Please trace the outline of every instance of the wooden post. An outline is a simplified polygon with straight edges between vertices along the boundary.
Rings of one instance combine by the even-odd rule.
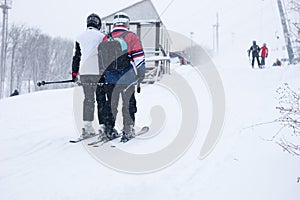
[[[156,53],[155,51],[155,56],[158,56],[159,54],[158,52],[160,47],[159,42],[160,44],[160,28],[161,22],[159,21],[155,23],[156,32],[155,39],[155,49]],[[159,63],[158,61],[155,61],[155,65],[156,67],[160,64]]]
[[[137,25],[137,35],[141,40],[141,24],[139,22]]]

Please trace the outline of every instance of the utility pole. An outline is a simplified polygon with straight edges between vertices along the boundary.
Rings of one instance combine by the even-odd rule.
[[[4,95],[4,87],[6,68],[6,50],[7,42],[8,24],[8,9],[12,8],[8,5],[11,5],[11,1],[9,0],[2,0],[0,7],[1,8],[3,12],[2,29],[2,37],[1,48],[0,67],[0,74],[1,72],[0,79],[0,97],[1,99]]]
[[[193,38],[194,32],[190,32],[190,38],[191,42],[190,46],[191,50],[193,46]]]
[[[217,20],[215,25],[213,25],[214,34],[213,39],[213,48],[216,54],[218,54],[219,50],[219,15],[217,12],[216,16],[216,20]]]
[[[289,64],[293,64],[294,62],[294,55],[291,42],[290,35],[288,30],[286,18],[284,13],[283,6],[281,0],[277,0],[277,2],[280,14],[281,20],[282,25],[285,39],[287,49],[289,60]]]
[[[297,59],[297,62],[300,62],[300,22],[300,1],[297,2],[293,0],[291,0],[290,3],[290,8],[296,15],[298,12],[298,20],[294,19],[293,25],[294,35],[297,38],[294,41],[294,48]]]
[[[189,55],[189,61],[191,62],[193,58],[194,53],[193,46],[193,37],[194,33],[192,30],[190,33],[190,43],[191,41],[190,45],[190,49],[188,53]]]

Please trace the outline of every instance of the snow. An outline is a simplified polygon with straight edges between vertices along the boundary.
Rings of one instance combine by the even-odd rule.
[[[275,199],[299,199],[300,191],[297,179],[300,175],[300,158],[286,153],[275,143],[264,140],[275,134],[279,127],[275,125],[261,126],[250,128],[246,127],[259,123],[274,120],[278,115],[276,108],[275,90],[285,82],[296,88],[299,83],[297,76],[300,72],[300,66],[291,66],[279,68],[268,67],[262,70],[253,70],[248,67],[233,70],[221,68],[219,70],[224,85],[226,97],[226,118],[221,139],[209,156],[202,160],[197,159],[204,139],[203,130],[207,131],[210,120],[211,112],[208,93],[204,83],[200,79],[196,79],[197,74],[193,67],[173,64],[172,69],[182,74],[188,81],[197,97],[199,114],[199,122],[198,133],[193,143],[183,156],[171,165],[157,172],[136,175],[129,173],[123,173],[112,169],[102,164],[86,149],[85,145],[68,143],[69,139],[76,138],[78,134],[73,116],[73,101],[74,89],[53,90],[33,93],[0,100],[1,118],[0,152],[5,152],[0,155],[0,189],[1,199],[141,199]],[[179,104],[170,91],[164,91],[162,86],[154,84],[142,87],[142,93],[138,95],[139,109],[146,112],[137,114],[138,124],[149,124],[149,109],[158,104],[162,106],[165,111],[167,121],[156,137],[145,140],[134,140],[127,144],[120,147],[124,150],[143,154],[153,152],[168,144],[176,132],[180,118]]]
[[[269,123],[280,116],[277,109],[276,89],[286,83],[299,94],[299,85],[300,64],[277,67],[270,66],[276,57],[283,55],[278,49],[281,41],[273,40],[274,32],[281,30],[275,2],[265,0],[256,12],[260,13],[266,7],[263,20],[259,21],[261,14],[246,23],[254,1],[243,2],[233,1],[225,8],[227,14],[222,20],[222,36],[228,36],[221,45],[220,54],[212,59],[223,83],[225,95],[225,119],[221,134],[210,154],[203,159],[199,159],[200,152],[205,140],[214,113],[211,93],[206,78],[197,71],[195,67],[172,63],[172,74],[164,77],[162,81],[152,85],[143,85],[141,94],[137,94],[138,103],[137,126],[149,125],[152,129],[149,137],[133,140],[124,145],[114,141],[116,148],[107,146],[87,147],[87,143],[71,144],[67,141],[78,137],[81,126],[80,120],[81,114],[82,91],[80,87],[36,92],[12,97],[0,100],[0,192],[1,200],[53,200],[78,199],[97,200],[142,199],[146,200],[185,199],[197,199],[214,200],[223,199],[240,200],[266,199],[279,200],[283,199],[296,200],[300,199],[300,157],[284,152],[276,142],[270,140],[282,126],[275,123]],[[136,173],[111,167],[101,159],[101,155],[106,155],[106,148],[111,153],[115,153],[118,149],[129,153],[143,156],[155,153],[166,147],[177,138],[178,131],[184,120],[186,98],[191,98],[191,105],[194,111],[188,119],[195,128],[195,134],[186,131],[186,136],[191,139],[185,148],[166,165]],[[268,39],[271,54],[267,59],[266,69],[251,69],[246,51],[254,37],[260,44]],[[178,73],[184,80],[186,92],[192,92],[196,103],[193,102],[193,96],[182,97],[176,89],[181,90],[180,83],[171,82]],[[228,7],[244,9],[246,13],[240,19],[233,15]],[[153,163],[132,163],[138,166],[145,164],[150,168]],[[247,27],[257,27],[252,33]],[[265,24],[270,29],[260,28]],[[122,166],[123,158],[118,158]],[[162,153],[157,159],[163,159]]]

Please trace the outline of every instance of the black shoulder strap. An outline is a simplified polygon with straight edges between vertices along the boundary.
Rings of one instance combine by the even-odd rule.
[[[118,37],[121,38],[123,39],[129,32],[130,31],[125,31]]]
[[[118,38],[122,38],[123,39],[129,32],[130,31],[125,31],[119,36],[118,37]],[[112,36],[112,32],[110,32],[107,34],[108,40],[112,40],[115,38]]]

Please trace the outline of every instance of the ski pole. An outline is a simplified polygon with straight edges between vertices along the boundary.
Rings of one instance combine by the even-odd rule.
[[[72,80],[64,80],[62,81],[57,81],[47,82],[45,81],[37,82],[37,86],[39,87],[47,84],[51,84],[62,83],[66,83],[75,82]]]
[[[137,81],[136,81],[132,83],[127,86],[123,91],[124,94],[131,86],[136,84]]]
[[[140,93],[141,92],[140,81],[135,81],[135,82],[132,83],[126,87],[123,91],[124,94],[131,86],[136,84],[136,82],[137,82],[137,93]]]

